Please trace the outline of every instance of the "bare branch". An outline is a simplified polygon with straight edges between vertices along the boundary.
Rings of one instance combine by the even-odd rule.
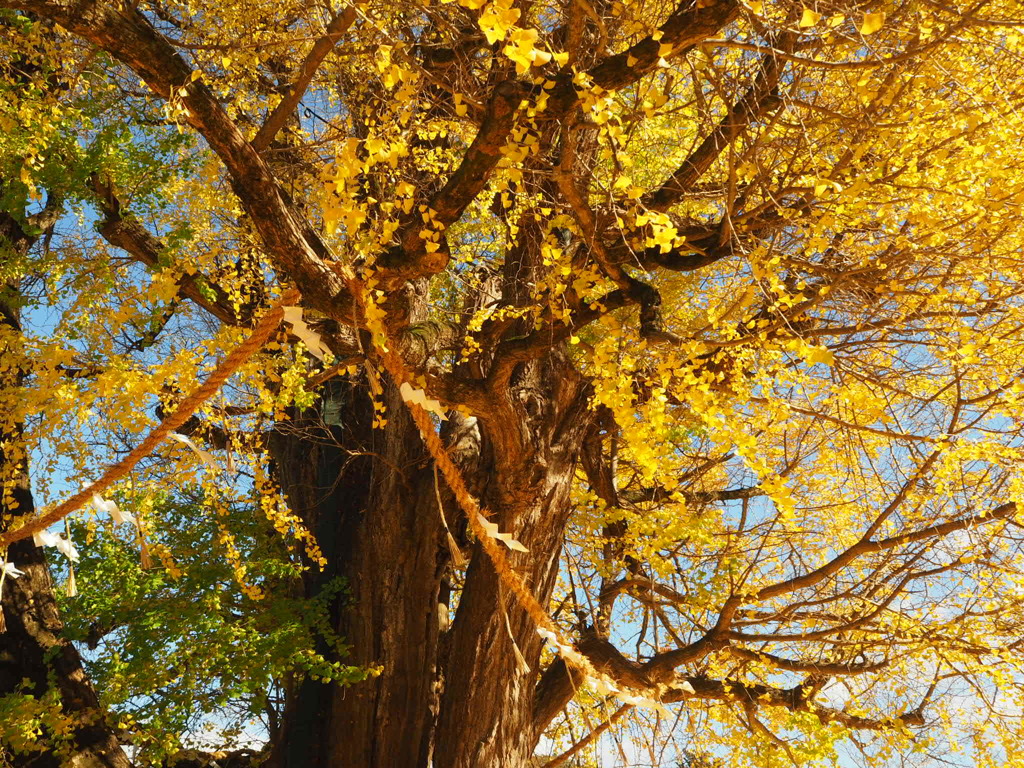
[[[924,716],[918,711],[901,713],[888,718],[871,718],[854,715],[821,705],[807,697],[808,690],[802,685],[787,689],[761,684],[744,683],[730,680],[715,679],[705,676],[687,676],[684,681],[692,688],[692,692],[680,686],[667,692],[662,700],[668,702],[677,702],[698,699],[750,703],[757,707],[766,706],[781,707],[794,711],[810,712],[823,723],[838,723],[850,729],[876,731],[924,725]]]

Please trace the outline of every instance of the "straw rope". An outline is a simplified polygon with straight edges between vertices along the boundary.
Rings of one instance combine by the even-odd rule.
[[[440,438],[427,412],[417,404],[407,403],[412,416],[431,455],[467,516],[470,526],[497,571],[501,581],[516,597],[520,605],[538,626],[557,634],[558,628],[511,565],[503,549],[494,538],[488,535],[478,517],[484,512],[467,488],[461,473],[455,465]],[[385,367],[390,368],[385,362]]]
[[[47,513],[33,518],[17,529],[0,536],[0,551],[19,540],[24,539],[47,528],[77,510],[95,494],[100,494],[129,473],[140,461],[151,453],[169,433],[185,423],[205,401],[217,393],[226,380],[266,343],[283,318],[283,307],[295,303],[301,294],[295,289],[291,289],[262,317],[248,338],[233,350],[214,370],[202,385],[181,401],[173,413],[169,415],[135,448],[123,459],[107,469],[99,480],[69,498]]]

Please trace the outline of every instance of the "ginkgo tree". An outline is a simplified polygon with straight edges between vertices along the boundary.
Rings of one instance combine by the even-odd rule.
[[[1024,577],[1022,375],[1024,16],[1016,0],[669,0],[264,2],[8,0],[0,15],[0,474],[3,484],[1,531],[0,760],[14,766],[183,764],[203,722],[219,724],[226,750],[246,719],[264,716],[266,745],[233,753],[234,765],[468,768],[608,764],[1012,764],[1024,750]]]

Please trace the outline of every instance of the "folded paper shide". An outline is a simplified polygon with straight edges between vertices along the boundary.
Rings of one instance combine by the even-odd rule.
[[[0,598],[2,598],[3,583],[6,578],[16,579],[26,574],[17,568],[13,563],[4,560],[0,557]],[[3,614],[0,610],[0,631],[3,627]]]
[[[501,532],[496,524],[490,522],[482,515],[478,513],[478,519],[488,536],[502,542],[511,550],[522,552],[528,552],[527,548],[510,534]]]
[[[106,500],[99,494],[93,493],[91,500],[92,507],[98,512],[108,514],[116,524],[128,523],[137,527],[136,519],[131,513],[121,510],[113,500]],[[88,490],[91,484],[83,484],[83,490]]]
[[[33,534],[33,541],[37,547],[54,547],[66,557],[73,562],[79,562],[79,555],[72,541],[59,534],[52,533],[48,531],[41,531]]]
[[[447,420],[446,408],[437,400],[429,397],[424,390],[414,387],[409,382],[403,382],[400,387],[400,394],[407,403],[416,404],[425,410],[438,416],[443,420]]]
[[[171,432],[166,436],[170,439],[187,446],[191,449],[202,462],[214,472],[220,472],[220,467],[212,455],[207,451],[198,447],[189,437],[176,432]]]
[[[332,354],[322,341],[320,335],[308,327],[303,318],[303,311],[301,307],[293,306],[285,306],[283,310],[285,322],[292,326],[292,331],[305,345],[310,353],[323,362],[327,356]]]

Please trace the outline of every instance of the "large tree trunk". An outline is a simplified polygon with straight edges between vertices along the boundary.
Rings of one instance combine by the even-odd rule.
[[[287,501],[315,533],[328,563],[324,572],[307,578],[306,593],[311,597],[340,576],[345,588],[333,601],[333,624],[350,651],[343,661],[372,671],[366,681],[345,687],[305,681],[290,697],[281,733],[270,761],[279,768],[326,766],[425,766],[429,759],[436,706],[435,677],[439,631],[439,596],[447,556],[433,468],[399,393],[385,378],[377,400],[385,405],[383,428],[373,428],[373,388],[365,373],[332,382],[323,390],[319,408],[298,415],[291,423],[278,429],[269,444]],[[423,300],[415,295],[409,300],[413,313],[422,308]]]
[[[425,764],[430,747],[431,709],[439,629],[438,600],[441,576],[440,524],[432,469],[400,397],[390,385],[385,393],[389,425],[374,448],[376,453],[366,506],[355,525],[343,530],[346,547],[341,565],[347,580],[348,602],[340,608],[339,633],[353,649],[351,663],[371,666],[380,673],[350,690],[333,690],[331,705],[335,720],[328,746],[331,766],[388,766]]]
[[[437,735],[437,768],[519,767],[528,764],[539,738],[536,710],[542,643],[533,621],[502,586],[493,567],[479,545],[475,549],[452,630],[451,646]],[[522,367],[514,375],[507,401],[497,404],[495,414],[482,418],[484,435],[494,454],[490,491],[484,498],[501,530],[512,532],[529,551],[509,554],[512,563],[542,605],[548,605],[555,585],[564,530],[570,511],[569,495],[576,460],[587,423],[585,389],[580,379],[556,352],[545,360]],[[513,642],[530,669],[520,668]]]
[[[535,699],[542,643],[531,620],[500,585],[494,569],[479,545],[474,547],[452,628],[440,634],[447,612],[446,570],[450,562],[437,501],[439,495],[454,536],[460,537],[462,515],[443,480],[439,480],[401,401],[389,390],[387,428],[362,434],[367,444],[352,446],[353,433],[334,427],[339,444],[318,443],[293,433],[287,440],[302,441],[308,452],[292,449],[291,470],[280,465],[285,452],[278,436],[276,456],[292,504],[304,496],[316,496],[317,532],[335,574],[345,577],[347,588],[336,603],[338,631],[351,650],[344,663],[371,666],[380,673],[348,688],[305,683],[292,700],[273,763],[281,768],[303,766],[476,768],[526,765],[540,736],[535,727]],[[530,551],[512,560],[544,604],[554,588],[578,438],[572,428],[566,442],[552,445],[557,419],[525,422],[539,439],[548,438],[536,454],[521,462],[521,485],[502,489],[486,476],[502,477],[490,461],[482,471],[475,419],[459,419],[444,435],[462,465],[473,472],[469,482],[484,493],[503,530],[513,530]],[[314,466],[340,468],[301,489],[302,471]],[[531,669],[518,670],[513,639]],[[369,401],[369,392],[351,386],[347,395]],[[345,467],[347,452],[375,454],[351,458]]]
[[[5,755],[9,765],[28,768],[49,768],[63,765],[85,767],[129,768],[131,764],[122,750],[82,666],[78,652],[62,634],[63,628],[54,597],[52,584],[42,550],[28,540],[21,540],[10,547],[8,557],[25,575],[16,580],[6,579],[0,604],[7,631],[0,633],[0,696],[11,694],[28,694],[42,700],[55,693],[58,710],[73,723],[70,740],[52,740],[53,733],[42,733],[43,752]],[[19,510],[32,512],[31,498],[24,486],[16,496],[20,502]]]
[[[319,413],[306,415],[287,435],[277,434],[271,444],[290,504],[313,526],[329,564],[323,574],[307,583],[308,593],[315,594],[334,578],[342,577],[346,586],[334,603],[335,627],[351,650],[344,663],[364,666],[375,672],[365,681],[346,688],[306,682],[289,705],[284,730],[273,759],[278,766],[414,766],[427,764],[433,720],[432,705],[439,629],[438,600],[442,570],[441,529],[433,471],[403,403],[391,385],[385,391],[388,424],[383,430],[371,430],[371,397],[364,378],[337,386],[325,397]],[[326,415],[341,411],[343,424],[315,424]]]
[[[325,391],[319,409],[296,419],[270,441],[289,504],[315,529],[330,564],[324,575],[306,585],[314,595],[328,578],[343,576],[348,587],[336,602],[336,627],[351,651],[345,662],[374,668],[376,675],[346,688],[306,683],[292,697],[272,763],[278,768],[306,766],[481,768],[527,766],[539,738],[536,701],[542,643],[531,620],[502,587],[485,552],[475,545],[451,628],[446,631],[449,557],[438,499],[455,537],[464,540],[465,518],[443,480],[439,478],[404,405],[392,386],[385,385],[387,426],[371,430],[371,394],[363,377]],[[556,355],[517,369],[506,399],[478,419],[454,415],[441,433],[473,490],[491,511],[502,530],[512,531],[530,551],[513,557],[513,563],[544,605],[554,589],[575,461],[587,426],[585,387],[566,361]],[[519,669],[513,641],[530,669]]]

